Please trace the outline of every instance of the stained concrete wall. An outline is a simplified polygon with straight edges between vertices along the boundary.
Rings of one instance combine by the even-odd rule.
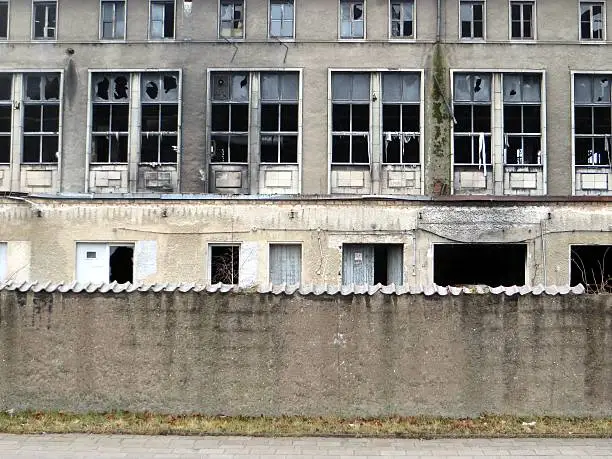
[[[83,411],[122,410],[240,415],[329,415],[364,416],[428,414],[432,415],[471,416],[486,413],[612,416],[612,295],[522,296],[470,295],[454,297],[424,296],[283,296],[248,294],[148,293],[117,294],[53,293],[21,293],[4,290],[0,294],[0,409],[20,409]]]

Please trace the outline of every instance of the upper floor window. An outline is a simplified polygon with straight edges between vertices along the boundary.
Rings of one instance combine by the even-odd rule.
[[[361,39],[365,37],[365,16],[364,1],[344,0],[340,0],[340,38],[345,39],[349,39],[353,38]]]
[[[510,1],[511,19],[511,39],[533,39],[535,31],[535,18],[534,14],[535,6],[534,2],[530,1]]]
[[[56,38],[57,1],[34,1],[33,6],[33,39],[52,39]]]
[[[10,162],[11,141],[12,121],[12,110],[13,106],[12,99],[12,85],[13,75],[9,73],[0,73],[0,164],[5,164]]]
[[[141,77],[141,139],[140,162],[161,163],[176,163],[178,150],[178,116],[179,112],[178,91],[178,75],[174,73],[143,73]]]
[[[245,9],[244,0],[221,0],[220,3],[219,26],[219,36],[223,38],[229,38],[240,39],[244,38],[244,31]]]
[[[150,7],[150,38],[155,39],[172,39],[175,35],[175,4],[174,0],[151,0]]]
[[[391,38],[414,38],[415,34],[414,21],[414,0],[408,0],[398,1],[390,0],[390,34]]]
[[[228,73],[230,74],[215,73],[211,75],[213,89],[211,99],[211,128],[212,162],[239,163],[246,163],[248,159],[249,101],[249,73]]]
[[[102,0],[100,7],[100,37],[107,40],[118,39],[120,40],[125,39],[125,0],[116,0],[112,1]]]
[[[48,73],[38,74],[26,74],[24,79],[25,89],[23,120],[23,163],[53,163],[58,162],[60,107],[60,75],[56,73]]]
[[[611,113],[612,107],[610,93],[610,87],[612,80],[610,75],[577,74],[574,81],[574,140],[575,164],[593,166],[610,165],[610,141],[612,121]]]
[[[285,38],[294,38],[294,0],[270,0],[270,16],[269,31],[270,37]]]
[[[484,38],[485,18],[485,1],[466,1],[460,0],[460,34],[461,38],[468,38],[477,39]]]
[[[0,39],[8,39],[8,1],[0,1]]]
[[[584,2],[580,1],[580,38],[586,40],[604,40],[604,10],[605,4],[602,2]]]
[[[332,76],[332,164],[369,164],[370,104],[370,73],[352,73],[334,72]]]

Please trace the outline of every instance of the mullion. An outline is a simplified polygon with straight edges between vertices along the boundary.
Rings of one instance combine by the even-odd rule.
[[[278,138],[277,147],[277,162],[280,163],[280,159],[281,141],[281,134],[280,136],[281,128],[281,104],[279,101],[278,108],[277,129],[279,134],[278,135],[277,140]]]

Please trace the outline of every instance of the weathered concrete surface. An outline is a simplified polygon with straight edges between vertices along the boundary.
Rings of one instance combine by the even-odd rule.
[[[611,416],[612,410],[612,296],[536,296],[470,295],[457,297],[395,296],[282,296],[249,294],[147,293],[119,294],[43,294],[2,291],[0,295],[0,409],[124,410],[168,412],[197,412],[209,414],[277,415],[284,414],[365,416],[427,414],[462,416],[483,413],[582,415]]]

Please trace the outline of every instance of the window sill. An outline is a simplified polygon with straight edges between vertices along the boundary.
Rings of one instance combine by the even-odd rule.
[[[389,42],[408,43],[416,42],[418,38],[414,37],[389,37],[388,40]]]
[[[58,162],[26,162],[22,161],[21,164],[23,166],[57,166],[58,164]]]
[[[32,37],[31,41],[33,42],[40,43],[53,43],[57,42],[57,38],[40,38]]]
[[[485,43],[486,41],[487,40],[483,37],[484,38],[475,38],[463,37],[459,37],[460,42],[467,43]]]
[[[176,41],[176,39],[175,37],[169,38],[159,38],[149,37],[148,40],[150,42],[171,42]]]
[[[296,42],[296,38],[294,37],[280,37],[268,36],[268,40],[272,42],[277,42],[275,43],[282,42],[292,43]]]
[[[581,38],[580,40],[579,38],[579,44],[590,45],[606,45],[607,41],[604,39],[585,39]]]
[[[90,162],[90,165],[95,166],[111,166],[120,165],[126,165],[130,164],[126,161],[127,162]]]
[[[347,37],[339,37],[338,40],[340,42],[367,42],[367,39],[363,37],[357,37],[353,38]]]

